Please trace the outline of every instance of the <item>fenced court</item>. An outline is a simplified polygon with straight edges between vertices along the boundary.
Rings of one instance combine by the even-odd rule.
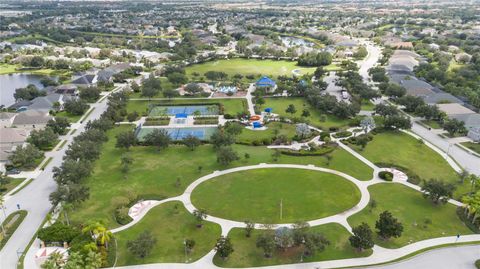
[[[213,133],[214,133],[217,128],[215,127],[193,127],[189,128],[160,128],[167,131],[172,140],[176,141],[181,140],[189,135],[194,136],[201,140],[208,140]],[[153,131],[153,130],[157,128],[139,128],[136,133],[137,138],[139,141],[143,141],[146,135]]]
[[[199,112],[199,115],[219,115],[219,109],[217,105],[189,105],[187,106],[153,106],[149,114],[150,117],[168,115],[170,116],[178,114],[183,114],[192,115]]]

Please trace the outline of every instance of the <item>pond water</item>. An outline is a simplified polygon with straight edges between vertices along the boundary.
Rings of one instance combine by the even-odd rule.
[[[314,43],[301,38],[285,36],[283,37],[281,37],[282,42],[285,46],[289,47],[300,46],[312,47],[315,45]]]
[[[31,84],[35,85],[37,88],[42,89],[45,87],[39,81],[46,76],[22,73],[16,73],[14,74],[8,74],[0,75],[0,105],[9,106],[16,102],[14,98],[15,89],[25,87]]]

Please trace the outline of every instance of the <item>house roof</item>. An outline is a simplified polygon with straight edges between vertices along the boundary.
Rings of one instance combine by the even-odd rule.
[[[82,76],[78,78],[73,81],[72,80],[72,84],[86,85],[93,84],[94,78],[95,80],[96,75],[92,74],[89,74]]]
[[[428,95],[424,98],[425,102],[428,104],[448,103],[456,103],[463,104],[464,102],[458,98],[448,93],[442,92],[435,92],[435,93]]]
[[[475,112],[460,104],[456,103],[450,103],[448,104],[438,104],[439,109],[444,112],[449,116],[451,115],[470,114],[474,114]]]
[[[27,107],[31,105],[32,103],[31,101],[25,100],[21,100],[10,106],[9,105],[9,109],[17,109],[23,107]]]
[[[41,110],[28,110],[17,114],[13,122],[13,125],[27,125],[42,124],[46,124],[52,117],[47,114],[49,113]]]
[[[9,120],[14,117],[15,117],[16,113],[2,112],[0,112],[0,120]]]
[[[0,144],[16,144],[25,142],[28,136],[28,132],[24,129],[18,128],[2,128],[0,131],[1,135],[0,136]]]
[[[465,127],[469,129],[472,128],[476,127],[480,127],[480,114],[476,113],[472,113],[474,114],[459,114],[451,116],[451,117],[461,121],[465,123]]]
[[[65,99],[71,99],[68,97],[66,98],[65,96],[61,94],[54,93],[43,97],[38,97],[32,100],[32,104],[28,107],[28,109],[33,110],[48,110],[52,109],[55,103],[65,101]]]

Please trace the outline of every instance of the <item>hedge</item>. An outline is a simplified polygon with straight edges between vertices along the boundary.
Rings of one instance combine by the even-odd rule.
[[[37,236],[40,240],[44,241],[46,244],[55,242],[59,242],[61,243],[66,242],[70,243],[73,239],[81,234],[81,231],[73,226],[66,225],[60,222],[57,222],[50,226],[40,229]]]
[[[386,181],[392,181],[393,179],[393,173],[386,171],[380,171],[378,174],[378,176],[382,179]]]
[[[333,133],[333,137],[337,138],[341,138],[348,137],[352,135],[352,132],[348,131],[340,131],[342,132],[338,132],[334,134]]]
[[[0,250],[5,246],[9,239],[16,230],[18,227],[22,222],[26,216],[28,212],[25,210],[20,210],[14,212],[7,216],[7,218],[3,221],[2,225],[5,229],[5,235],[0,242]],[[10,222],[16,215],[20,215],[19,216],[11,225],[8,225]]]

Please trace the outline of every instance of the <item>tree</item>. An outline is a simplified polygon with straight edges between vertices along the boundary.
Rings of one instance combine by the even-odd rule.
[[[49,200],[55,205],[62,202],[71,203],[79,203],[84,201],[89,198],[89,188],[83,185],[69,182],[68,184],[58,186],[57,190],[50,194]]]
[[[228,146],[223,146],[225,147],[220,147],[217,151],[217,162],[221,164],[226,166],[227,165],[234,161],[239,159],[238,155],[232,148]]]
[[[422,192],[424,197],[430,199],[434,204],[438,204],[440,203],[444,204],[447,203],[450,198],[452,198],[455,188],[452,184],[446,183],[436,179],[431,179],[429,180],[424,182],[424,183],[421,189]]]
[[[387,105],[380,103],[381,104],[377,104],[374,109],[375,113],[385,118],[388,116],[394,116],[398,115],[399,111],[398,110],[395,106],[391,105]]]
[[[191,150],[193,151],[195,148],[201,145],[201,140],[196,137],[192,135],[189,135],[184,138],[183,137],[182,143]]]
[[[245,232],[246,237],[250,237],[252,232],[253,231],[255,227],[255,223],[252,222],[248,220],[247,220],[244,222],[246,226],[245,227]]]
[[[224,132],[219,131],[221,130],[217,130],[210,138],[210,142],[216,150],[217,149],[221,147],[228,146],[234,143],[235,142],[235,138],[231,134]]]
[[[66,158],[60,167],[55,167],[52,169],[53,175],[54,180],[59,184],[66,184],[70,182],[76,183],[80,183],[89,176],[90,176],[93,169],[91,161]]]
[[[53,252],[48,258],[41,266],[41,268],[46,269],[58,269],[63,268],[63,267],[65,263],[65,257],[59,252]]]
[[[36,160],[40,159],[44,154],[37,148],[33,145],[29,144],[25,146],[17,146],[16,148],[8,158],[12,163],[14,167],[21,168],[31,168],[35,167],[36,163]]]
[[[130,166],[133,162],[133,158],[128,154],[123,154],[121,157],[121,170],[125,177],[126,179],[127,174],[130,169]]]
[[[311,131],[308,125],[304,123],[298,123],[300,124],[296,124],[296,135],[300,138],[302,139],[309,136],[311,133]]]
[[[52,147],[57,140],[58,138],[58,134],[54,132],[51,128],[47,127],[46,128],[38,130],[33,130],[30,134],[27,140],[30,143],[41,149],[47,149],[50,147]]]
[[[236,122],[227,122],[225,126],[225,132],[232,135],[236,136],[241,134],[244,128],[242,125]]]
[[[141,95],[145,97],[151,98],[158,94],[162,89],[161,86],[161,81],[152,74],[148,78],[144,80],[142,86],[141,91]]]
[[[193,249],[196,243],[193,239],[186,239],[184,242],[186,250],[190,253]]]
[[[116,135],[116,147],[119,148],[124,148],[128,151],[130,147],[135,145],[137,141],[137,140],[134,133],[131,131],[125,131]]]
[[[255,99],[255,105],[259,107],[257,108],[259,108],[265,104],[265,99],[261,97],[259,97]]]
[[[222,236],[217,240],[215,247],[215,250],[221,258],[225,260],[230,254],[234,252],[233,246],[230,240],[230,238]]]
[[[62,135],[66,134],[67,128],[69,128],[71,124],[70,123],[69,119],[65,117],[55,117],[54,119],[50,119],[47,123],[47,127],[52,129],[56,134]]]
[[[273,234],[271,232],[267,232],[262,234],[257,238],[256,245],[256,247],[261,248],[263,249],[264,255],[267,258],[271,258],[276,247],[275,239]]]
[[[367,223],[363,223],[360,225],[352,228],[352,231],[353,235],[349,237],[349,239],[351,246],[361,251],[365,250],[366,249],[371,249],[374,245],[373,237],[373,233]]]
[[[309,117],[311,115],[309,111],[310,110],[304,109],[303,108],[302,115],[300,116],[305,117]]]
[[[67,100],[64,104],[64,110],[73,115],[83,115],[85,111],[89,108],[89,106],[84,100],[80,99],[69,99],[71,100]]]
[[[167,75],[168,80],[173,84],[176,85],[184,84],[188,82],[188,79],[185,74],[176,72],[174,72]]]
[[[448,132],[450,136],[454,136],[455,134],[456,133],[461,132],[465,132],[466,129],[463,121],[460,121],[456,119],[450,119],[443,124],[443,128]]]
[[[89,223],[82,229],[82,232],[87,234],[88,233],[97,244],[105,247],[108,248],[108,244],[111,239],[113,235],[111,231],[110,231],[100,222],[99,222],[94,221]]]
[[[193,214],[197,221],[198,222],[197,225],[198,228],[200,228],[204,225],[202,223],[205,218],[206,220],[207,214],[206,210],[202,209],[197,209],[195,210],[194,210]]]
[[[157,241],[152,235],[150,231],[145,230],[145,231],[140,234],[136,239],[127,241],[127,247],[130,252],[131,253],[135,256],[142,259],[149,255],[149,254],[155,245]]]
[[[311,256],[315,255],[315,253],[319,251],[322,252],[325,248],[327,246],[330,244],[330,241],[323,236],[322,234],[309,232],[310,233],[307,233],[302,242],[305,247],[304,254],[307,256]]]
[[[296,113],[296,109],[294,105],[293,104],[289,104],[286,110],[284,111],[287,113],[293,114],[292,115]]]
[[[424,99],[421,97],[409,95],[407,95],[398,99],[398,103],[404,106],[406,112],[416,112],[414,111],[418,108],[417,107],[424,105],[425,103]]]
[[[409,118],[402,116],[398,115],[396,116],[390,116],[385,119],[383,124],[385,129],[410,129],[412,125],[411,126],[411,122]]]
[[[134,111],[128,114],[127,115],[127,120],[130,122],[132,122],[136,120],[139,116],[138,112],[136,111]]]
[[[144,143],[147,145],[153,146],[157,147],[158,152],[159,151],[168,147],[171,142],[171,139],[167,131],[163,129],[154,129],[153,131],[147,134],[144,138]]]
[[[389,79],[388,78],[386,75],[386,70],[382,67],[371,67],[368,72],[374,82],[388,82]]]
[[[79,96],[81,99],[86,101],[90,103],[94,103],[95,102],[99,99],[101,91],[99,88],[95,87],[82,87],[84,88],[80,88]]]
[[[396,84],[390,83],[381,83],[379,86],[380,91],[385,95],[390,97],[399,98],[405,95],[406,93],[406,89],[403,87]]]
[[[185,91],[191,95],[195,95],[201,93],[203,90],[201,86],[196,83],[188,83],[184,88]]]
[[[396,238],[400,237],[403,231],[403,225],[395,218],[393,216],[389,211],[384,211],[379,215],[379,219],[376,222],[375,226],[377,230],[377,234],[385,240],[387,240],[392,237]]]
[[[477,192],[472,195],[467,195],[462,198],[462,202],[466,205],[464,206],[465,210],[465,213],[468,214],[468,219],[472,219],[472,223],[477,223],[476,221],[479,215],[480,209],[480,192],[477,191]]]
[[[21,100],[32,100],[40,96],[45,96],[47,92],[39,90],[35,85],[31,84],[30,83],[27,87],[23,88],[18,88],[15,90],[14,97],[16,101]]]
[[[326,71],[324,70],[323,66],[319,66],[321,67],[317,67],[314,73],[315,78],[318,80],[324,75],[325,75]]]

